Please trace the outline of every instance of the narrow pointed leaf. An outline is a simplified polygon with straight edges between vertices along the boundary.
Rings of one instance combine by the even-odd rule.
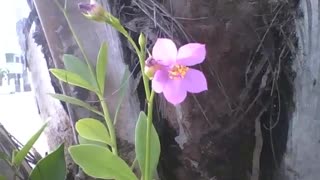
[[[122,78],[120,87],[119,88],[119,96],[118,100],[119,99],[117,107],[115,113],[114,120],[114,124],[116,124],[120,110],[122,104],[125,96],[127,94],[125,94],[128,84],[127,79],[128,81],[129,75],[129,71],[130,70],[126,69]]]
[[[106,73],[107,59],[107,45],[104,41],[101,46],[99,52],[97,60],[96,69],[96,74],[97,80],[100,90],[100,91],[102,95],[104,94],[105,78]]]
[[[69,149],[72,158],[75,162],[77,164],[82,168],[85,173],[95,178],[109,179],[126,180],[138,180],[138,179],[127,164],[119,157],[115,155],[108,149],[100,146],[94,145],[77,145],[75,146],[71,146]]]
[[[145,164],[146,146],[146,142],[147,122],[147,117],[145,113],[144,112],[140,112],[138,121],[136,126],[135,139],[135,147],[136,157],[139,163],[139,164],[142,174],[144,174],[145,168]],[[150,173],[148,174],[154,175],[159,160],[161,148],[160,150],[160,143],[158,135],[153,125],[152,124],[151,135],[150,139],[151,137],[150,162]]]
[[[61,101],[63,101],[67,103],[79,106],[91,111],[101,116],[103,116],[103,114],[99,111],[85,102],[76,98],[69,96],[68,96],[61,94],[53,94],[49,93],[49,95]]]
[[[97,88],[94,87],[88,82],[82,78],[78,74],[62,69],[50,69],[50,72],[56,77],[60,80],[69,84],[76,86],[81,87],[94,92],[97,92]]]
[[[17,166],[16,167],[20,166],[20,165],[27,155],[30,150],[33,146],[44,130],[47,125],[47,123],[45,123],[29,140],[23,147],[20,151],[17,152],[13,159],[13,165]]]
[[[36,166],[32,171],[29,178],[31,180],[65,180],[66,174],[66,164],[64,154],[64,144],[61,144],[56,150],[45,157],[38,162]]]
[[[80,136],[87,139],[104,143],[111,145],[112,145],[110,138],[109,133],[106,127],[103,123],[98,120],[90,118],[84,118],[79,120],[78,120],[75,126],[76,129]]]
[[[63,60],[65,68],[70,72],[74,73],[78,75],[83,79],[88,82],[91,86],[97,88],[97,83],[95,78],[90,71],[88,64],[87,64],[75,56],[68,54],[64,54],[63,56]]]

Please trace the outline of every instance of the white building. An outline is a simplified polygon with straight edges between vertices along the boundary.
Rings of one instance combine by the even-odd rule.
[[[27,78],[27,73],[26,64],[22,56],[17,55],[19,54],[11,53],[5,53],[5,57],[0,59],[0,68],[8,70],[8,74],[2,77],[2,79],[0,85],[0,92],[3,93],[9,93],[20,92],[24,91],[25,81],[24,83],[26,76]]]

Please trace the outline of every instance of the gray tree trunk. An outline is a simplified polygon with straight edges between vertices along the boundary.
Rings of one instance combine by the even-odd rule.
[[[28,44],[27,57],[31,74],[32,84],[32,89],[33,89],[40,113],[41,118],[45,121],[48,121],[48,126],[45,131],[48,141],[49,149],[52,150],[56,149],[60,144],[65,143],[66,147],[70,146],[74,143],[74,139],[72,131],[72,127],[68,116],[61,103],[57,100],[48,95],[48,93],[55,93],[54,89],[51,83],[51,79],[49,73],[47,63],[42,52],[40,47],[34,42],[32,35],[34,31],[34,25],[30,32],[27,41]],[[69,156],[67,156],[67,163],[69,166],[73,164]]]
[[[320,53],[320,25],[319,12],[320,2],[317,0],[304,0],[300,2],[300,8],[303,14],[303,16],[296,19],[299,44],[299,50],[294,64],[297,74],[295,81],[295,104],[296,108],[293,114],[289,133],[289,137],[287,145],[287,150],[279,176],[279,180],[314,180],[319,179],[320,175],[320,116],[319,112],[320,108],[320,59],[319,61]]]

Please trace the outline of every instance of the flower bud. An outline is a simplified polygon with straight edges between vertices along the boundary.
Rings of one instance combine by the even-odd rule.
[[[155,73],[158,69],[154,67],[149,67],[145,66],[144,71],[145,75],[151,80],[153,79]]]
[[[140,33],[139,39],[138,40],[140,47],[141,48],[145,48],[146,43],[146,39],[143,33]]]
[[[85,17],[87,17],[89,19],[94,20],[100,22],[105,22],[106,20],[105,12],[106,12],[103,7],[99,4],[93,1],[94,2],[88,3],[79,3],[78,6],[80,10],[81,10]]]
[[[161,69],[161,65],[156,62],[156,60],[155,60],[151,57],[149,57],[145,62],[144,72],[147,77],[151,80],[153,79],[154,75],[155,74],[157,70]]]

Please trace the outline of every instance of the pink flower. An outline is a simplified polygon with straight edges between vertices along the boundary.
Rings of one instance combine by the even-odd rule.
[[[184,101],[187,95],[187,92],[192,93],[199,93],[208,89],[206,79],[204,75],[201,71],[189,67],[187,66],[191,66],[202,63],[204,61],[206,54],[205,45],[197,43],[190,43],[183,46],[178,49],[172,40],[163,38],[158,38],[153,48],[152,53],[152,57],[156,62],[162,66],[156,71],[152,80],[152,89],[157,93],[163,93],[165,98],[174,105],[176,105]]]

